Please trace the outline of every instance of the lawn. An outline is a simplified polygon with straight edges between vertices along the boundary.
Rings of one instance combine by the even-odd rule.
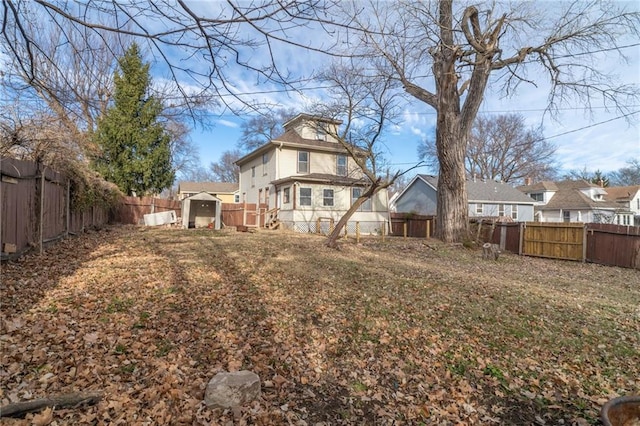
[[[223,233],[214,231],[114,227],[66,240],[50,248],[43,256],[33,255],[2,265],[0,401],[4,404],[71,392],[102,391],[104,396],[96,406],[58,409],[16,420],[6,420],[6,424],[291,424],[298,425],[377,424],[499,424],[597,425],[600,407],[613,396],[640,393],[640,274],[633,270],[504,254],[496,262],[482,260],[481,251],[431,240],[370,238],[357,245],[352,239],[342,243],[340,251],[324,247],[324,237],[283,232]],[[236,410],[208,409],[202,402],[205,385],[219,371],[253,370],[262,380],[262,398]]]

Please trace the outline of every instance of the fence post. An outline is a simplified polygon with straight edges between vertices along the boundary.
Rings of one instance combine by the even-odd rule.
[[[381,228],[381,232],[382,242],[385,242],[385,224],[383,221]]]
[[[42,254],[43,252],[44,226],[44,207],[45,185],[45,170],[46,170],[43,166],[40,172],[40,192],[38,204],[39,210],[38,215],[39,213],[39,253]],[[38,169],[40,169],[42,165],[40,163]]]
[[[356,243],[360,243],[360,223],[358,222],[356,222]]]
[[[519,255],[523,255],[523,247],[524,235],[526,228],[526,224],[525,222],[521,222],[519,228],[519,244],[518,253]]]
[[[430,238],[430,233],[431,235],[430,229],[430,225],[431,221],[429,219],[425,219],[426,225],[426,237],[427,239]]]
[[[500,237],[499,244],[500,250],[504,251],[506,248],[506,244],[507,228],[506,224],[502,223],[498,226],[500,226]]]
[[[405,222],[407,221],[403,222],[403,236],[405,240],[407,237],[407,222]]]
[[[66,198],[66,219],[65,238],[68,238],[70,230],[70,179],[67,179]]]
[[[582,257],[582,262],[584,263],[586,262],[587,254],[587,236],[588,238],[587,231],[587,226],[586,222],[583,226],[583,245],[582,250],[583,248]]]

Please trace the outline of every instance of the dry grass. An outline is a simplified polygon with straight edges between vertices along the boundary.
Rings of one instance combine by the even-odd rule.
[[[105,390],[105,399],[97,407],[53,412],[56,424],[290,424],[587,424],[596,422],[600,406],[610,397],[640,392],[640,276],[637,271],[586,264],[503,255],[497,262],[482,261],[480,251],[423,240],[371,239],[359,244],[344,241],[339,252],[325,247],[323,237],[288,233],[224,234],[213,232],[134,228],[115,228],[64,242],[43,256],[33,256],[2,266],[2,364],[0,397],[4,403],[83,389]],[[240,410],[210,410],[201,404],[205,384],[217,371],[251,369],[263,379],[263,398]]]

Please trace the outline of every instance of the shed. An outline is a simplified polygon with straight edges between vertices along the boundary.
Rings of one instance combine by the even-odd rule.
[[[220,229],[221,225],[221,206],[222,202],[220,199],[205,192],[201,192],[182,200],[182,228],[199,228],[212,226],[215,229]]]

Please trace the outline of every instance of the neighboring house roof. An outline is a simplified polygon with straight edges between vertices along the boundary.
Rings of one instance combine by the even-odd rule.
[[[329,174],[317,173],[310,173],[312,174],[289,176],[270,182],[275,185],[279,185],[291,182],[312,183],[322,183],[336,185],[352,186],[365,185],[367,180],[363,179],[356,179],[354,178]]]
[[[519,190],[530,193],[542,190],[554,191],[555,193],[551,198],[548,203],[536,207],[537,210],[558,210],[562,209],[571,210],[615,209],[619,208],[618,204],[614,202],[603,200],[594,200],[581,191],[584,190],[596,190],[606,197],[606,190],[599,186],[584,180],[565,180],[557,182],[543,182],[533,185],[517,187]]]
[[[507,183],[495,181],[467,180],[466,183],[468,202],[489,202],[529,204],[533,205],[535,201],[517,189]],[[420,174],[416,176],[430,185],[437,191],[438,178],[436,176]]]
[[[193,193],[203,192],[212,193],[233,193],[239,189],[239,183],[215,182],[180,182],[178,186],[178,192],[181,193],[186,193],[184,192]]]
[[[609,187],[605,188],[607,193],[604,198],[608,201],[627,202],[633,199],[636,194],[640,191],[640,185],[633,186],[629,186]]]

